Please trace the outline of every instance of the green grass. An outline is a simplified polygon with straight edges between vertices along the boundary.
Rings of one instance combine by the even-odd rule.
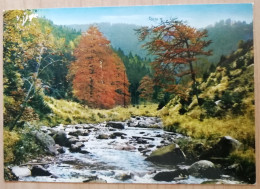
[[[223,136],[230,136],[240,141],[244,144],[253,147],[255,143],[255,126],[254,119],[251,119],[248,114],[237,116],[227,116],[223,118],[206,118],[202,120],[196,118],[196,116],[200,117],[199,116],[203,110],[200,110],[198,107],[191,112],[193,113],[181,115],[178,112],[178,105],[174,108],[168,109],[167,107],[163,108],[160,112],[160,116],[162,117],[164,124],[166,130],[169,130],[179,132],[196,139],[217,140]]]
[[[43,120],[39,124],[44,125],[54,126],[58,124],[68,124],[91,123],[98,123],[106,121],[123,121],[128,119],[132,116],[157,116],[157,104],[151,104],[134,106],[130,105],[124,108],[124,107],[119,106],[112,109],[107,110],[101,109],[92,109],[88,107],[78,103],[70,101],[64,100],[59,100],[49,97],[44,97],[47,104],[52,110],[53,113],[49,115]]]
[[[17,144],[20,139],[20,138],[19,134],[15,131],[10,131],[5,128],[4,129],[3,133],[4,139],[4,163],[6,163],[11,162],[15,160],[14,150],[14,146]]]

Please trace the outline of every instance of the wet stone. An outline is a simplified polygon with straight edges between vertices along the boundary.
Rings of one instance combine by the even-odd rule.
[[[68,135],[75,136],[75,137],[82,136],[84,133],[84,131],[80,130],[76,130],[78,131],[69,132]]]
[[[109,139],[109,135],[105,134],[101,134],[97,136],[97,139]]]
[[[124,181],[131,179],[133,175],[130,173],[124,173],[120,175],[119,174],[116,178],[119,180]]]
[[[107,181],[103,179],[99,178],[96,176],[91,176],[89,177],[82,182],[85,183],[107,183]]]
[[[71,146],[71,144],[74,144],[79,141],[78,140],[76,137],[72,137],[70,138],[69,138],[68,142]]]
[[[43,167],[39,165],[35,166],[33,166],[31,172],[32,176],[51,176],[52,174],[47,170]]]
[[[124,128],[124,123],[122,122],[108,122],[106,125],[106,127],[111,127],[117,129],[124,129],[125,127]]]
[[[155,179],[153,180],[160,181],[164,181],[169,182],[174,180],[178,180],[187,178],[188,174],[187,170],[177,170],[173,171],[166,171],[157,173],[153,178]]]
[[[84,154],[89,154],[90,152],[84,149],[81,149],[79,153]]]
[[[14,168],[13,166],[11,170],[14,175],[19,178],[22,177],[30,176],[31,174],[31,172],[29,168],[27,167],[23,167],[15,166]]]
[[[81,147],[82,147],[85,145],[81,142],[76,142],[76,144],[72,144],[70,148],[70,151],[73,152],[81,152]]]
[[[145,148],[141,147],[140,148],[139,146],[138,151],[142,152],[141,151],[145,150]]]
[[[121,139],[126,139],[128,137],[124,136],[121,136]]]
[[[147,144],[147,140],[141,139],[143,138],[138,138],[137,141],[138,144]]]

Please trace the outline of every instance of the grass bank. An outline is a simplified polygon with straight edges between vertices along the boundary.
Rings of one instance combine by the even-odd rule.
[[[41,120],[40,124],[43,125],[54,126],[60,124],[69,124],[92,123],[100,123],[106,121],[123,121],[128,119],[132,116],[157,116],[157,104],[137,105],[135,106],[131,105],[124,107],[119,106],[112,109],[107,110],[101,109],[92,109],[88,107],[78,103],[70,101],[64,100],[58,100],[51,97],[45,97],[45,101],[51,109],[53,113],[45,117],[45,119]]]
[[[20,163],[29,159],[42,153],[40,144],[38,144],[35,138],[31,134],[31,129],[36,129],[40,126],[55,126],[61,124],[67,125],[70,124],[93,123],[99,123],[107,121],[123,121],[128,119],[132,116],[158,116],[157,108],[157,104],[138,105],[134,106],[132,105],[124,108],[119,106],[109,110],[95,109],[88,108],[88,107],[75,102],[64,100],[58,100],[51,97],[44,96],[45,103],[52,109],[52,113],[45,115],[43,119],[26,124],[33,126],[30,128],[26,126],[23,128],[17,128],[12,131],[5,127],[4,128],[4,161],[6,164],[13,163]]]

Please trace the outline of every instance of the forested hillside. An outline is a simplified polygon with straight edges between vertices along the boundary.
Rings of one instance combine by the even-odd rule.
[[[228,55],[237,49],[237,45],[240,40],[245,40],[243,41],[252,40],[253,38],[253,23],[248,24],[245,22],[237,21],[233,21],[230,19],[226,19],[228,20],[222,20],[218,22],[211,26],[205,27],[208,31],[208,37],[211,41],[212,39],[212,43],[208,48],[213,50],[214,54],[210,57],[207,59],[211,62],[214,62],[215,64],[219,62],[221,56],[224,55],[224,56]]]
[[[123,62],[125,66],[128,79],[129,79],[130,84],[129,89],[130,94],[131,92],[131,100],[132,104],[139,104],[140,100],[139,98],[140,92],[138,89],[140,82],[143,77],[147,75],[151,75],[151,69],[150,65],[151,61],[150,59],[142,58],[141,57],[137,55],[133,55],[131,52],[127,55],[119,48],[116,52]]]

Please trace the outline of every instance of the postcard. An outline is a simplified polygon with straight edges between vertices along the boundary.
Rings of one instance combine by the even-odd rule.
[[[114,183],[200,184],[254,184],[256,179],[255,154],[255,121],[254,72],[253,21],[253,4],[201,4],[197,5],[172,5],[109,7],[65,8],[14,10],[3,11],[3,41],[4,153],[4,176],[6,181],[35,182]]]

